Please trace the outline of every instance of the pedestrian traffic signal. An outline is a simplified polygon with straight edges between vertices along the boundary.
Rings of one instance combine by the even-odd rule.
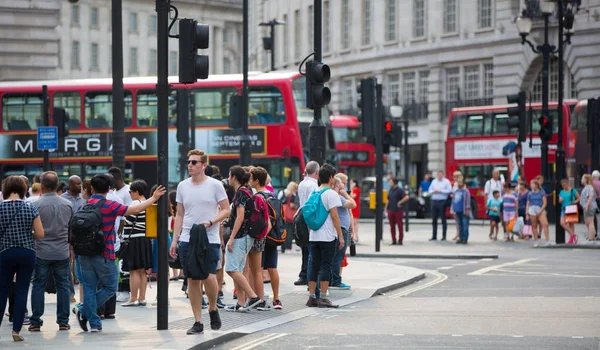
[[[194,19],[181,19],[179,22],[179,81],[184,84],[190,84],[195,82],[199,79],[207,79],[209,72],[209,58],[205,55],[197,55],[197,49],[207,49],[209,46],[209,25],[199,24]]]
[[[375,87],[376,83],[375,78],[369,78],[365,79],[362,79],[359,85],[357,85],[357,92],[359,95],[357,103],[358,107],[361,111],[362,127],[363,136],[368,138],[375,137],[375,131],[374,123],[375,117],[375,104],[376,100],[375,95]]]
[[[508,117],[508,126],[510,130],[514,128],[518,129],[518,142],[525,142],[527,134],[527,126],[526,103],[526,94],[523,90],[517,94],[507,96],[507,101],[510,105],[516,103],[518,106],[512,106],[507,108]]]
[[[401,122],[397,121],[394,121],[391,125],[392,128],[391,133],[391,145],[397,147],[402,147],[403,145],[403,131]]]
[[[552,139],[552,130],[550,120],[547,116],[540,116],[538,119],[539,124],[540,128],[539,133],[540,139],[543,141],[548,141]]]
[[[69,133],[68,127],[69,117],[65,110],[66,109],[54,107],[53,110],[53,117],[52,115],[53,126],[56,126],[58,130],[58,138],[61,139],[65,138]]]
[[[243,100],[242,96],[235,94],[230,97],[229,110],[229,128],[234,129],[241,129],[244,127],[243,112],[242,106]]]
[[[390,152],[390,146],[392,145],[393,141],[392,142],[393,125],[391,121],[385,121],[384,124],[383,145],[383,153],[385,154],[389,154]]]
[[[307,104],[307,108],[314,109],[323,107],[329,104],[331,97],[331,90],[323,84],[327,83],[330,79],[331,74],[329,66],[321,62],[310,61],[306,63],[306,82]]]

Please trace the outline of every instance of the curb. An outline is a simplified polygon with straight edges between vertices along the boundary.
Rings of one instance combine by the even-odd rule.
[[[231,332],[229,333],[225,333],[219,336],[215,337],[211,339],[195,345],[189,348],[189,350],[200,350],[209,349],[221,344],[240,338],[248,334],[236,332]]]
[[[426,273],[423,273],[419,275],[404,281],[403,281],[383,287],[380,288],[375,291],[371,296],[371,297],[384,294],[396,289],[399,289],[422,280],[426,277]]]
[[[421,259],[457,259],[464,260],[487,259],[498,259],[498,255],[492,254],[450,254],[446,255],[442,254],[395,254],[373,253],[358,253],[353,257],[362,258],[380,258]]]
[[[591,250],[596,249],[600,249],[600,244],[555,244],[557,245],[545,246],[533,247],[531,248],[538,249],[589,249]]]

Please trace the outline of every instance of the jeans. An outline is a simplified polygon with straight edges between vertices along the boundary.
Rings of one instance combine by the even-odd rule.
[[[311,246],[311,263],[309,271],[309,282],[330,281],[331,276],[331,272],[334,256],[336,252],[338,244],[337,238],[330,242],[310,242]]]
[[[392,240],[394,243],[399,242],[402,243],[404,237],[403,228],[404,210],[398,211],[389,211],[388,209],[387,213],[391,231]],[[396,239],[396,225],[398,228],[398,241]]]
[[[349,232],[347,228],[342,228],[342,231],[345,243],[343,248],[339,251],[337,244],[336,247],[331,272],[331,280],[330,285],[335,286],[341,284],[342,278],[340,275],[340,268],[341,264],[346,252],[349,242]]]
[[[309,258],[310,254],[310,246],[306,246],[308,247],[303,247],[301,248],[302,252],[302,261],[301,270],[299,274],[299,279],[307,281],[308,279],[308,271],[310,262]]]
[[[469,237],[469,223],[470,219],[469,215],[466,215],[462,212],[457,212],[456,214],[455,212],[457,223],[458,223],[459,233],[459,239],[464,242],[467,242]]]
[[[0,310],[5,311],[10,286],[16,273],[15,296],[15,303],[13,317],[13,331],[20,332],[22,327],[25,315],[30,282],[36,263],[36,254],[34,250],[23,248],[10,248],[0,252]],[[0,325],[2,320],[3,316],[0,320]]]
[[[91,328],[98,329],[102,327],[100,318],[97,314],[97,309],[106,303],[112,297],[116,294],[118,279],[118,269],[115,260],[109,259],[101,255],[95,256],[79,256],[78,261],[80,265],[80,271],[83,278],[82,283],[84,290],[84,303],[82,309],[83,315],[89,322]],[[102,289],[97,289],[99,283],[102,285]]]
[[[45,301],[45,289],[50,273],[53,275],[56,290],[57,300],[57,304],[56,315],[58,324],[69,322],[70,290],[70,259],[58,260],[48,260],[37,258],[31,295],[32,315],[30,319],[32,324],[42,326],[44,321],[40,318],[44,315]]]
[[[433,227],[433,233],[432,238],[437,239],[438,218],[441,218],[442,223],[443,235],[443,239],[447,238],[446,237],[447,229],[446,206],[446,200],[432,200],[432,213],[433,219],[432,223]]]

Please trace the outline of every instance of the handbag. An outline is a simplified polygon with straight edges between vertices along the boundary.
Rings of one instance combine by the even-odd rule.
[[[126,260],[129,247],[129,241],[131,237],[131,233],[128,236],[127,240],[123,239],[119,250],[117,253],[117,257],[121,260]],[[132,230],[130,231],[133,232],[135,225],[137,222],[139,214],[137,215],[136,215],[135,219],[132,225]]]
[[[293,196],[289,196],[287,199],[286,203],[282,204],[284,214],[284,218],[285,222],[289,223],[293,223],[294,222],[294,218],[298,209],[292,209],[291,206]]]
[[[575,223],[579,222],[578,204],[574,204],[573,205],[569,205],[565,207],[565,222],[570,223]],[[571,190],[571,197],[573,200],[573,194]]]

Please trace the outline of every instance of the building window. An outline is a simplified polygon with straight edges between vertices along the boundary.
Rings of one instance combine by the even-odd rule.
[[[361,43],[363,46],[367,46],[371,44],[371,39],[372,17],[372,4],[370,0],[363,0],[363,9],[362,13],[363,17],[363,28],[362,32]]]
[[[149,74],[151,75],[155,75],[157,72],[157,50],[155,49],[150,49],[149,58]]]
[[[400,104],[399,98],[400,88],[400,76],[398,73],[394,73],[387,76],[387,96],[389,105],[393,105]]]
[[[231,70],[231,62],[229,58],[224,58],[223,67],[223,72],[224,74],[228,74],[232,73]]]
[[[480,78],[479,65],[470,65],[464,67],[464,80],[465,84],[464,95],[467,100],[476,99],[480,97],[479,93],[480,89],[479,82],[480,84]]]
[[[554,57],[551,57],[549,67],[549,101],[558,101],[558,59]],[[565,91],[564,98],[577,98],[577,93],[575,79],[573,74],[565,73],[564,80]],[[542,79],[543,73],[541,68],[531,89],[533,101],[542,102]],[[569,70],[565,63],[564,68],[565,72],[569,72]]]
[[[484,87],[483,96],[486,97],[493,97],[494,86],[493,85],[493,64],[489,63],[483,65],[483,89]]]
[[[402,104],[410,104],[416,101],[416,81],[414,72],[410,72],[408,73],[403,73],[402,78]]]
[[[138,74],[138,61],[137,48],[133,47],[131,49],[130,47],[129,67],[129,73],[130,75],[134,75]]]
[[[178,52],[176,51],[170,51],[169,54],[169,75],[177,75],[178,73]]]
[[[298,61],[302,51],[301,36],[301,26],[300,11],[295,9],[294,16],[294,59]]]
[[[99,26],[99,11],[97,7],[91,7],[90,12],[90,22],[91,28],[98,28]]]
[[[478,0],[478,28],[488,28],[492,27],[492,0]]]
[[[79,41],[74,41],[72,42],[71,53],[71,69],[80,69],[80,45]]]
[[[396,41],[396,15],[397,7],[396,0],[386,0],[386,11],[385,36],[386,41]]]
[[[71,9],[71,25],[75,25],[76,26],[80,24],[80,9],[78,5],[73,5]]]
[[[149,33],[152,34],[156,34],[157,32],[157,16],[155,15],[151,15],[149,18]]]
[[[289,29],[288,31],[289,26],[287,24],[288,23],[288,16],[284,14],[283,19],[283,20],[286,24],[286,25],[283,25],[284,34],[283,35],[283,65],[285,66],[289,61],[289,53],[288,49],[289,37]]]
[[[90,69],[94,71],[98,71],[99,69],[99,61],[98,57],[99,53],[99,48],[97,43],[92,43],[91,45],[90,60]]]
[[[137,13],[133,12],[130,12],[129,17],[129,32],[132,33],[137,33],[138,29],[138,18]]]
[[[349,0],[342,0],[341,17],[341,49],[349,49],[350,45],[350,23],[351,17],[349,4]]]
[[[460,100],[460,67],[454,67],[445,69],[446,83],[446,101],[456,101]]]
[[[457,0],[444,0],[444,33],[453,33],[457,32]]]
[[[223,30],[222,34],[224,43],[228,43],[230,41],[229,36],[230,36],[230,32],[228,27],[224,27]]]
[[[353,110],[354,108],[354,83],[352,79],[348,79],[350,80],[344,80],[342,84],[342,109],[347,110]]]
[[[570,88],[570,94],[571,98],[577,99],[578,98],[578,94],[577,89],[576,82],[574,74],[571,74],[570,77],[571,81]]]
[[[323,51],[327,53],[331,51],[330,40],[331,40],[330,31],[330,7],[329,1],[325,1],[324,3],[323,1],[323,22],[322,26],[323,30]]]
[[[413,0],[413,37],[416,38],[425,37],[425,0]]]
[[[422,103],[427,103],[428,101],[428,93],[429,79],[429,71],[420,71],[419,74],[419,101]]]

